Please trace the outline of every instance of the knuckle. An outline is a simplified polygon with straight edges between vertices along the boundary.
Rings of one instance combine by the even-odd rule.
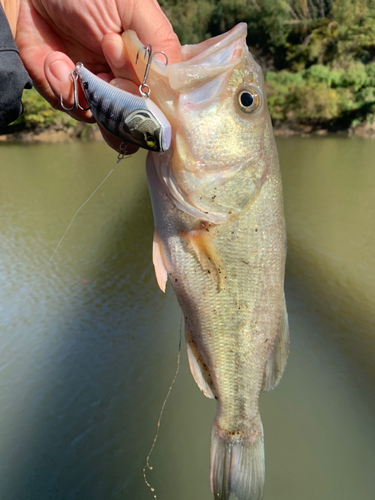
[[[161,50],[167,54],[170,64],[176,62],[180,59],[180,43],[176,33],[169,28],[169,29],[164,25],[158,28],[156,33],[156,37],[160,42],[155,46],[155,50]]]

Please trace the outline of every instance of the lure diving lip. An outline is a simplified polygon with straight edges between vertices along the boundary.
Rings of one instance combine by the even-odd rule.
[[[95,119],[104,129],[125,142],[130,143],[151,151],[160,152],[168,150],[171,142],[171,125],[161,110],[149,98],[137,96],[115,87],[96,76],[84,67],[83,63],[77,63],[74,73],[79,80],[86,101]]]

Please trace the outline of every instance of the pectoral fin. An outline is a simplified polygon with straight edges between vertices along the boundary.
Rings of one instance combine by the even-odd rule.
[[[265,367],[262,391],[268,391],[276,387],[282,376],[287,360],[289,352],[289,335],[288,316],[286,308],[285,297],[284,298],[284,304],[280,327],[272,352]]]
[[[154,230],[153,245],[153,261],[157,282],[161,290],[165,293],[167,278],[168,276],[164,261],[162,248],[162,244],[158,233],[156,229]]]
[[[226,271],[224,265],[220,256],[209,233],[204,230],[197,230],[195,231],[191,231],[186,234],[194,250],[198,260],[204,272],[211,276],[217,283],[219,291],[225,288]]]
[[[206,397],[214,399],[215,397],[212,386],[211,377],[199,354],[188,330],[185,325],[185,333],[187,349],[189,364],[191,372],[195,381],[200,389]]]

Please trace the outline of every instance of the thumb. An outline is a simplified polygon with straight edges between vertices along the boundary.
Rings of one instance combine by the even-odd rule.
[[[153,51],[161,50],[166,53],[170,64],[179,62],[181,58],[181,46],[177,36],[174,32],[171,24],[161,9],[156,0],[135,0],[133,9],[133,13],[130,26],[124,23],[124,30],[129,29],[134,30],[137,34],[140,40],[144,45],[151,44]]]

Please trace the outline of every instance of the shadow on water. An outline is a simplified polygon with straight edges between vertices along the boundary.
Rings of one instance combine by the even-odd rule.
[[[77,219],[49,270],[1,335],[0,396],[0,497],[9,500],[62,500],[153,499],[143,482],[141,472],[154,435],[159,411],[175,371],[181,315],[170,286],[165,295],[158,290],[151,261],[153,224],[143,165],[143,155],[120,165]],[[322,207],[330,192],[326,176],[314,185],[314,165],[303,161],[322,149],[337,163],[337,151],[347,147],[322,141],[314,143],[294,139],[279,143],[283,172],[289,235],[289,250],[286,291],[292,332],[291,356],[280,387],[260,400],[265,431],[267,476],[265,499],[335,500],[371,500],[375,486],[373,474],[375,439],[373,433],[375,408],[370,346],[373,339],[373,313],[366,316],[357,297],[358,281],[350,288],[343,278],[352,260],[351,250],[344,250],[345,233],[337,232],[340,217],[322,225],[328,218],[326,209],[311,217],[317,192]],[[0,273],[6,279],[1,293],[1,318],[7,323],[11,309],[48,258],[74,212],[104,177],[114,158],[105,145],[43,146],[0,150],[4,163],[0,202],[3,214],[0,234],[3,251]],[[160,500],[210,499],[208,465],[210,433],[216,404],[202,396],[190,375],[183,344],[181,370],[165,412],[159,440],[151,461],[155,469],[149,476]],[[326,201],[334,213],[341,214],[341,199]],[[372,266],[373,260],[366,261],[367,250],[361,253],[361,265]],[[333,227],[335,232],[335,248],[329,247]],[[345,186],[341,186],[345,200],[352,196]],[[371,302],[371,284],[367,284],[366,298]],[[330,169],[321,162],[319,175]],[[360,242],[365,229],[358,228]],[[339,176],[330,170],[333,180]]]
[[[288,232],[287,278],[293,283],[297,294],[331,325],[330,338],[347,358],[356,363],[358,370],[363,372],[375,382],[375,257],[373,249],[375,244],[375,234],[372,229],[375,216],[375,178],[373,166],[375,142],[358,139],[314,138],[279,140],[279,148],[285,187],[285,204]],[[290,155],[291,149],[296,154]]]
[[[374,382],[375,328],[375,262],[373,250],[374,232],[370,231],[375,214],[373,158],[375,153],[374,141],[346,140],[338,138],[293,138],[278,141],[283,176],[285,207],[288,231],[288,255],[286,271],[286,292],[291,334],[291,351],[287,368],[280,386],[261,401],[266,433],[267,475],[274,480],[266,483],[266,498],[337,499],[372,499],[375,480],[373,473],[375,462],[375,386]],[[277,417],[273,412],[278,407]]]
[[[289,254],[287,268],[287,278],[291,283],[290,287],[294,289],[294,293],[304,301],[310,304],[311,308],[318,314],[324,317],[326,323],[331,326],[329,340],[343,353],[345,357],[355,364],[359,372],[362,372],[364,377],[370,377],[375,383],[375,323],[374,308],[370,309],[370,301],[362,301],[360,295],[354,301],[352,291],[337,284],[326,265],[318,259],[316,255],[308,249],[298,246],[296,249],[292,243],[289,248]],[[307,269],[314,270],[313,272],[306,271]]]

